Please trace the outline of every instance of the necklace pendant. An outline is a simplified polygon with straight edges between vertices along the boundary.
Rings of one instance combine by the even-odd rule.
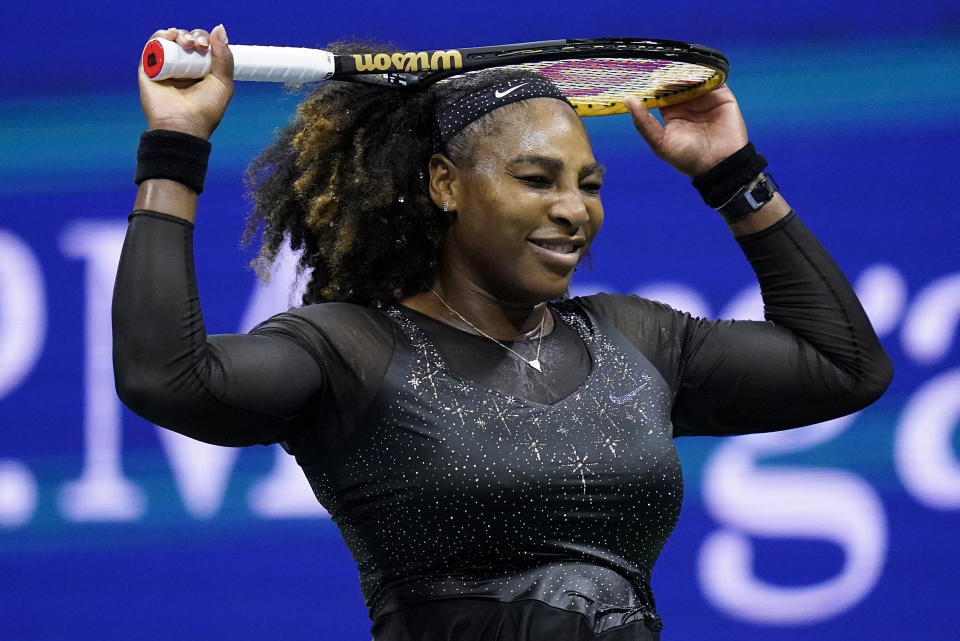
[[[491,336],[475,325],[454,309],[432,288],[428,288],[444,307],[461,321],[482,336],[492,341],[518,358],[524,360],[529,366],[542,373],[542,367],[539,358],[541,348],[544,334],[545,322],[549,311],[545,308],[538,330],[538,339],[536,357],[532,360],[528,360],[519,353],[509,347],[502,342]]]

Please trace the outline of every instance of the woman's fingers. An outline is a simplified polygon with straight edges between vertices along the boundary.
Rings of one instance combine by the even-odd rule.
[[[175,29],[176,34],[173,40],[185,50],[204,52],[208,50],[210,34],[206,30],[200,29],[194,29],[189,31],[185,29]]]
[[[209,46],[209,38],[210,34],[206,30],[200,29],[196,29],[189,31],[179,28],[176,42],[186,50],[195,50],[203,52],[207,50]]]
[[[210,32],[203,29],[186,30],[181,28],[171,27],[172,28],[162,29],[157,31],[147,40],[158,39],[164,39],[174,41],[186,50],[197,50],[204,51],[208,49],[210,44]]]
[[[222,24],[214,28],[208,39],[212,58],[211,61],[211,73],[221,81],[228,93],[228,100],[233,91],[233,73],[234,63],[232,53],[228,46],[228,39],[225,29]]]
[[[661,149],[664,133],[664,128],[653,114],[648,111],[641,101],[631,96],[629,96],[623,100],[625,106],[631,114],[636,129],[658,157],[661,153]]]
[[[205,30],[201,29],[194,29],[191,33],[195,39],[197,44],[197,48],[201,49],[205,49],[209,47],[210,41],[210,33]]]
[[[155,31],[147,40],[160,39],[175,40],[179,32],[178,28],[169,28]]]
[[[159,39],[163,39],[173,41],[180,45],[184,50],[204,52],[210,48],[211,33],[203,29],[194,29],[189,31],[181,28],[172,27],[172,28],[158,30],[153,33],[148,40]]]

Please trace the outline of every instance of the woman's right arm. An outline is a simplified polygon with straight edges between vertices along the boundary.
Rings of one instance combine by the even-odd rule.
[[[207,337],[198,298],[193,263],[192,237],[198,194],[179,182],[157,178],[141,182],[120,260],[113,301],[114,368],[118,395],[133,411],[155,423],[208,443],[237,446],[280,440],[299,413],[321,389],[323,375],[316,358],[292,340],[276,335],[227,335]],[[149,128],[176,131],[207,139],[220,121],[232,94],[232,61],[221,26],[212,32],[159,31],[153,36],[175,40],[186,48],[211,48],[213,73],[200,81],[153,83],[140,71],[141,97]]]

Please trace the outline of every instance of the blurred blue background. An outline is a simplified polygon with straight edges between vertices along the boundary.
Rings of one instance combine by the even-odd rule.
[[[958,257],[960,195],[960,4],[953,2],[689,2],[679,5],[628,3],[488,2],[192,3],[6,2],[0,12],[6,32],[0,46],[0,577],[0,641],[80,639],[370,639],[353,561],[291,460],[276,447],[229,450],[191,442],[146,423],[119,406],[112,387],[108,300],[132,196],[136,141],[143,127],[134,77],[140,48],[156,27],[226,25],[233,43],[314,46],[355,36],[422,49],[605,35],[673,38],[722,49],[731,60],[731,80],[754,140],[791,203],[831,250],[858,290],[897,367],[896,378],[884,399],[850,419],[769,436],[678,441],[686,476],[685,509],[653,575],[667,640],[957,639],[960,514],[960,261]],[[749,269],[718,217],[704,207],[687,181],[649,155],[624,115],[588,121],[598,158],[610,168],[604,191],[608,222],[593,251],[593,268],[579,272],[576,289],[637,292],[710,317],[758,317],[759,305]],[[287,305],[290,274],[285,268],[265,287],[246,266],[253,251],[238,246],[246,210],[242,168],[292,114],[298,99],[278,86],[241,85],[214,142],[214,151],[197,227],[199,285],[210,332],[238,332]]]

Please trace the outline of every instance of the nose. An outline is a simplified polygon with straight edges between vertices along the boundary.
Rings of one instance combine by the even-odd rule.
[[[589,215],[583,195],[578,187],[573,189],[566,189],[558,193],[557,199],[550,208],[549,214],[552,221],[572,230],[576,230],[586,225],[589,220]]]

